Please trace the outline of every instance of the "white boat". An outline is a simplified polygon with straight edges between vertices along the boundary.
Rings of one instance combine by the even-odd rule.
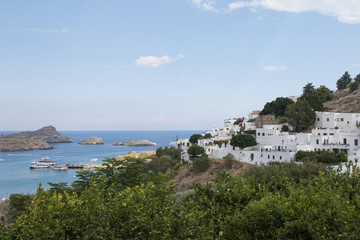
[[[30,169],[43,169],[50,168],[52,166],[56,165],[56,162],[54,161],[52,161],[48,158],[50,157],[43,157],[42,159],[38,161],[34,161],[29,165]]]
[[[54,165],[53,164],[52,169],[59,171],[67,171],[68,170],[68,166],[64,165]]]
[[[94,162],[98,160],[98,158],[93,158],[89,161]]]
[[[4,159],[0,159],[0,162],[4,162],[5,160]]]
[[[34,161],[35,162],[33,162],[29,165],[30,169],[43,169],[50,168],[51,165],[44,163],[42,163]]]

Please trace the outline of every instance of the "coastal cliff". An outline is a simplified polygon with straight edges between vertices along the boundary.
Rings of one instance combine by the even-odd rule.
[[[40,139],[22,139],[0,138],[0,152],[14,151],[18,151],[39,150],[44,150],[53,149],[54,147],[50,145],[45,141]]]
[[[28,131],[10,134],[5,135],[0,137],[0,139],[33,139],[42,140],[48,143],[67,143],[71,142],[71,138],[62,135],[56,131],[55,127],[51,126],[47,126],[35,131]]]

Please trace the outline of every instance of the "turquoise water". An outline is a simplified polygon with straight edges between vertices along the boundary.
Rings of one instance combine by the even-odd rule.
[[[66,182],[70,183],[75,180],[74,176],[77,170],[57,171],[50,169],[38,169],[30,170],[29,164],[46,156],[60,164],[75,164],[79,163],[84,164],[91,164],[90,159],[95,158],[100,159],[94,164],[101,164],[102,160],[107,157],[111,158],[120,155],[125,155],[130,151],[134,151],[138,152],[155,150],[159,147],[170,147],[169,143],[177,138],[188,138],[195,133],[201,133],[204,131],[60,131],[61,134],[72,138],[73,143],[65,143],[51,144],[56,148],[51,150],[42,150],[15,152],[0,152],[0,159],[4,159],[4,162],[0,162],[0,199],[7,198],[13,193],[35,193],[40,183],[45,189],[49,188],[47,182]],[[140,140],[145,139],[157,143],[157,146],[141,147],[117,146],[113,146],[112,143],[118,141],[123,141]],[[103,145],[80,145],[79,142],[91,136],[101,137],[105,144]],[[9,132],[0,132],[0,134],[6,134]]]

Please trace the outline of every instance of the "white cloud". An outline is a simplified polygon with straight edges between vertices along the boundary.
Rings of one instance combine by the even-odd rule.
[[[53,29],[47,29],[31,28],[27,28],[26,30],[34,32],[47,33],[51,33],[56,34],[60,33],[61,34],[67,34],[68,32],[68,30],[66,29],[59,30]]]
[[[212,0],[189,0],[193,6],[201,9],[205,11],[211,11],[216,12],[219,10],[215,8],[216,1]]]
[[[185,56],[181,54],[180,55],[174,58],[171,58],[166,55],[160,56],[162,57],[150,56],[140,56],[135,62],[136,65],[139,66],[152,68],[156,68],[160,66],[161,65],[166,64],[177,61],[183,58]]]
[[[264,66],[263,69],[267,71],[287,71],[288,69],[287,67],[283,65],[281,66],[274,66],[268,65],[270,66]]]
[[[237,1],[230,3],[225,7],[219,9],[215,8],[216,0],[191,0],[192,5],[201,9],[205,11],[209,11],[218,12],[228,13],[237,9],[243,8],[260,9],[258,8],[267,9],[278,11],[291,12],[296,12],[296,13],[312,11],[328,16],[336,17],[339,22],[352,24],[356,23],[360,23],[360,0],[259,0]]]

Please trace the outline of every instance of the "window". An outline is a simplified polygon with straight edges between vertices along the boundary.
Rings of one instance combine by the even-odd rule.
[[[354,141],[354,145],[357,146],[358,146],[358,139],[355,139]]]
[[[262,136],[265,136],[265,133],[262,133]]]
[[[282,160],[282,156],[278,157],[281,159],[279,160]]]
[[[317,118],[317,121],[320,121],[320,118]]]
[[[316,139],[316,144],[319,144],[319,139]]]
[[[274,161],[275,159],[275,155],[274,154],[272,158],[273,158]]]
[[[258,136],[260,136],[260,132],[258,132]]]
[[[341,118],[342,123],[344,120],[344,118]]]
[[[329,122],[329,118],[327,118],[327,122]]]
[[[343,144],[347,144],[347,139],[345,137],[343,140]]]
[[[270,159],[270,155],[268,155],[268,159]]]

